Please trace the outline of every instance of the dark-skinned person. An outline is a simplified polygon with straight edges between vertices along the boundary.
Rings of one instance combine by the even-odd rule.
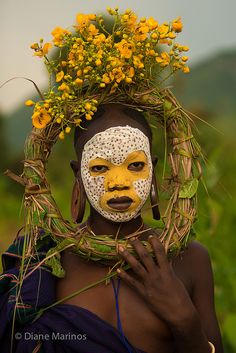
[[[153,18],[138,20],[130,9],[119,17],[124,33],[129,29],[138,42],[129,42],[126,36],[119,41],[115,38],[114,47],[123,60],[123,77],[118,69],[118,60],[110,46],[110,37],[99,34],[98,29],[91,21],[95,20],[94,15],[78,15],[78,30],[82,37],[73,37],[69,31],[58,28],[54,30],[54,45],[63,47],[63,40],[71,45],[67,62],[63,56],[56,74],[59,96],[55,96],[51,89],[44,101],[36,104],[32,120],[34,127],[26,142],[24,172],[21,177],[11,176],[25,185],[25,207],[28,212],[28,234],[18,237],[3,255],[3,272],[0,283],[0,304],[1,312],[0,343],[2,352],[30,353],[37,352],[123,353],[127,352],[158,353],[223,353],[221,337],[214,306],[214,285],[210,258],[204,246],[188,237],[194,212],[186,216],[186,210],[180,211],[178,207],[190,205],[194,195],[181,195],[179,190],[172,204],[176,206],[169,215],[178,214],[174,219],[169,217],[163,230],[157,231],[144,222],[141,213],[149,197],[154,220],[160,218],[155,169],[157,159],[152,153],[153,134],[148,119],[151,115],[165,122],[170,118],[168,134],[174,139],[173,149],[180,145],[186,151],[175,159],[174,166],[181,164],[189,180],[193,167],[186,162],[189,145],[194,155],[193,138],[183,138],[184,126],[190,135],[190,125],[171,94],[158,88],[158,97],[147,90],[145,84],[137,89],[140,95],[134,95],[134,86],[128,86],[134,79],[134,72],[143,69],[141,63],[146,60],[137,53],[143,42],[149,53],[151,43],[145,41],[163,32],[166,25],[159,27]],[[79,224],[74,228],[63,219],[50,192],[44,171],[53,143],[71,130],[70,123],[76,125],[74,136],[74,145],[77,158],[71,164],[75,177],[71,203],[72,219]],[[92,44],[104,41],[108,52],[106,71],[98,90],[93,92],[88,83],[93,80],[93,64],[100,69],[99,55],[106,55]],[[97,52],[94,64],[89,53],[87,69],[80,70],[85,43]],[[177,18],[168,29],[168,39],[180,30],[181,22]],[[38,56],[46,56],[49,43],[32,46]],[[86,201],[89,205],[89,217],[83,221]],[[167,55],[155,56],[156,63],[161,64]],[[174,183],[181,173],[180,168],[173,167],[175,174]],[[85,80],[85,85],[77,91],[78,80]],[[112,14],[118,15],[118,10],[108,10]],[[109,88],[104,95],[104,83]],[[77,72],[73,82],[72,70]],[[90,67],[90,75],[85,76]],[[182,231],[184,236],[177,238]]]

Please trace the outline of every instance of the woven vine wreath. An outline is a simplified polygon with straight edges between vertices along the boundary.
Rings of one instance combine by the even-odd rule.
[[[126,239],[115,239],[110,236],[93,236],[83,229],[76,228],[63,218],[53,197],[46,176],[46,167],[52,149],[58,138],[63,140],[73,127],[78,126],[82,128],[84,119],[91,120],[99,105],[109,103],[119,103],[143,112],[151,126],[161,128],[165,137],[166,145],[165,149],[168,174],[163,180],[161,186],[169,195],[166,209],[161,216],[163,223],[160,239],[169,255],[176,254],[187,245],[191,228],[196,216],[196,193],[201,171],[199,161],[200,149],[191,131],[191,119],[178,103],[170,91],[162,88],[163,81],[176,71],[181,70],[186,73],[190,70],[186,65],[187,57],[183,54],[189,49],[175,42],[175,36],[183,29],[180,17],[169,23],[158,24],[153,18],[138,20],[134,12],[127,10],[121,15],[117,9],[107,9],[112,19],[112,30],[108,31],[102,16],[78,14],[76,24],[71,31],[58,27],[52,31],[54,47],[59,51],[54,59],[50,59],[46,56],[53,45],[42,41],[30,45],[36,56],[44,57],[50,76],[50,86],[48,92],[38,102],[26,101],[27,106],[35,105],[32,118],[33,128],[25,143],[25,151],[24,170],[20,180],[25,186],[24,201],[27,239],[26,250],[26,257],[35,253],[39,243],[49,235],[58,244],[47,253],[46,264],[51,266],[55,275],[60,277],[65,274],[59,264],[60,252],[66,248],[70,248],[80,256],[104,263],[120,263],[120,257],[116,247],[121,244],[133,252],[132,247]],[[148,250],[152,251],[150,243],[143,241]]]

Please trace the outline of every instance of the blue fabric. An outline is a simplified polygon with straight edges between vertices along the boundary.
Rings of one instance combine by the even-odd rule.
[[[10,353],[11,349],[11,335],[13,336],[12,347],[12,353],[112,353],[146,353],[132,346],[124,335],[121,324],[119,314],[119,308],[117,307],[118,330],[95,314],[84,308],[68,304],[60,304],[44,311],[41,316],[37,315],[40,308],[43,308],[55,302],[55,293],[56,279],[46,267],[40,267],[28,276],[23,282],[20,294],[21,294],[16,303],[17,290],[16,289],[19,272],[18,268],[14,267],[17,252],[16,247],[20,248],[17,243],[4,254],[4,272],[0,279],[0,353]],[[118,305],[118,297],[119,287],[115,291],[116,305]]]

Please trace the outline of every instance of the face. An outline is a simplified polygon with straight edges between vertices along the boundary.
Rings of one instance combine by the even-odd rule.
[[[110,220],[117,222],[123,222],[128,221],[136,216],[145,202],[150,192],[152,175],[152,166],[149,141],[141,130],[128,126],[117,126],[108,129],[95,135],[85,144],[82,155],[81,164],[81,174],[86,194],[90,203],[101,215]]]

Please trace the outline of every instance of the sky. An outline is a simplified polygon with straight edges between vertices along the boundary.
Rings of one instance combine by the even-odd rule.
[[[113,7],[118,6],[121,11],[129,7],[141,17],[154,17],[159,23],[172,20],[181,15],[184,26],[183,32],[178,38],[178,42],[189,46],[190,67],[200,61],[221,51],[236,47],[235,31],[234,27],[236,10],[236,0],[134,0],[9,0],[0,0],[0,39],[2,44],[0,59],[0,86],[6,81],[14,77],[26,77],[33,80],[43,90],[47,85],[47,76],[44,69],[43,61],[33,56],[33,52],[29,47],[31,43],[36,42],[42,37],[46,42],[51,40],[51,32],[56,26],[69,27],[75,23],[75,17],[77,13],[94,13],[103,12],[108,6]],[[16,79],[3,86],[0,90],[0,111],[7,116],[32,95],[33,87],[30,82],[20,79]]]

